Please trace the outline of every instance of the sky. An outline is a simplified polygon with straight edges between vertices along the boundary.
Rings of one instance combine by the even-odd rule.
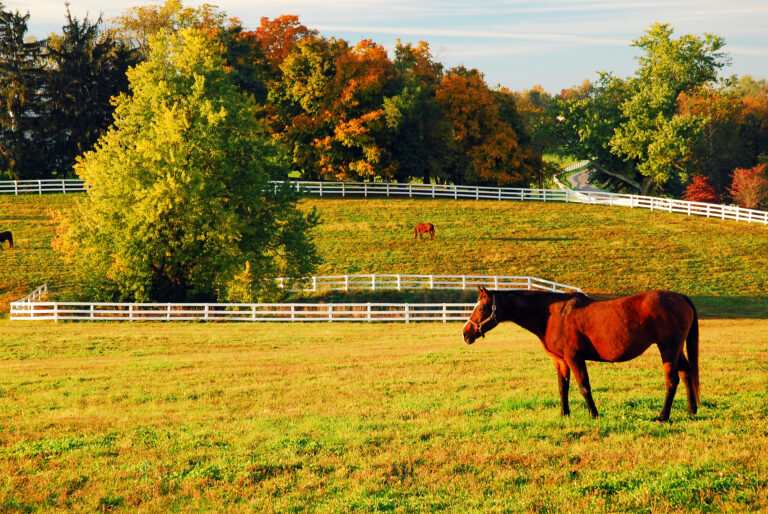
[[[731,63],[720,72],[721,76],[750,75],[756,79],[768,79],[768,0],[543,0],[539,1],[497,0],[209,0],[228,15],[238,17],[247,29],[257,28],[263,16],[274,18],[283,14],[297,14],[301,23],[327,37],[343,38],[353,45],[363,39],[372,39],[392,52],[397,40],[414,43],[423,40],[429,43],[433,56],[448,68],[459,65],[480,70],[491,88],[499,85],[515,91],[539,85],[553,94],[586,80],[595,80],[599,71],[608,71],[619,77],[631,76],[637,68],[637,49],[629,45],[655,22],[669,23],[676,35],[713,33],[724,38]],[[7,9],[30,13],[29,33],[41,39],[52,32],[60,33],[65,20],[66,9],[63,0],[2,0]],[[78,17],[103,15],[107,20],[133,6],[165,2],[161,0],[70,0],[71,13]],[[187,0],[185,6],[198,7],[202,2]]]

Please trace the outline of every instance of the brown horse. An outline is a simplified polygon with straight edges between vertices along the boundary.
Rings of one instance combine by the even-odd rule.
[[[598,413],[593,400],[585,361],[622,362],[636,358],[655,342],[660,350],[666,382],[666,397],[658,421],[668,421],[677,385],[682,377],[687,393],[689,414],[696,414],[699,399],[698,340],[698,319],[696,309],[689,298],[681,294],[668,291],[653,291],[608,301],[597,301],[579,293],[570,294],[530,291],[489,291],[481,287],[478,302],[463,329],[464,342],[470,344],[502,322],[511,321],[539,337],[546,352],[554,358],[560,391],[562,415],[569,415],[568,391],[571,371],[573,373],[592,417],[597,417]],[[683,343],[686,343],[687,359],[683,353]]]
[[[9,246],[12,250],[13,246],[13,239],[12,234],[9,230],[4,232],[0,232],[0,249],[2,249],[2,243],[6,241],[10,242],[9,243]]]
[[[414,238],[419,237],[420,240],[424,234],[429,234],[431,240],[434,239],[435,231],[433,223],[417,223],[414,230]]]

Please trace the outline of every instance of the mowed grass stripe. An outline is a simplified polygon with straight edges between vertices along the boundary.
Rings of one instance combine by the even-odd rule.
[[[159,510],[447,510],[739,510],[768,508],[768,392],[768,320],[705,320],[701,326],[702,409],[693,419],[685,415],[685,393],[678,390],[670,425],[651,422],[661,406],[664,390],[660,359],[654,347],[638,360],[621,364],[589,364],[590,375],[601,418],[590,420],[577,389],[572,387],[572,417],[560,418],[554,367],[533,336],[512,325],[503,325],[470,348],[460,342],[460,324],[363,325],[351,324],[122,324],[20,323],[0,320],[0,439],[0,506],[17,509],[95,509],[113,506]]]

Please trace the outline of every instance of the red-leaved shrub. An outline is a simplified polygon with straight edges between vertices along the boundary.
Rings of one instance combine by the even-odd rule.
[[[686,200],[694,202],[720,203],[720,198],[717,192],[711,184],[709,184],[707,177],[702,175],[696,175],[685,191],[683,198]]]

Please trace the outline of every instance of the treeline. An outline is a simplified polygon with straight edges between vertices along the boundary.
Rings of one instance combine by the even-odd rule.
[[[295,176],[307,179],[413,181],[527,185],[541,176],[541,154],[535,151],[513,94],[488,88],[480,72],[459,67],[447,70],[432,57],[427,43],[397,43],[391,59],[383,47],[367,39],[353,45],[341,39],[326,38],[301,24],[295,15],[261,20],[261,25],[252,31],[214,6],[184,7],[180,0],[167,0],[166,4],[134,7],[113,20],[79,21],[68,14],[63,33],[38,42],[26,37],[28,16],[2,10],[0,32],[0,95],[7,108],[0,113],[0,171],[11,179],[70,177],[77,157],[94,145],[113,120],[112,96],[129,93],[125,70],[148,58],[148,38],[161,30],[177,31],[186,27],[201,28],[224,49],[232,80],[240,90],[254,96],[266,130],[284,146]]]
[[[667,25],[655,24],[632,44],[640,49],[639,66],[634,75],[623,79],[602,72],[595,82],[588,81],[552,96],[538,87],[516,94],[518,109],[525,118],[536,147],[552,153],[569,154],[581,159],[590,159],[596,171],[592,176],[594,182],[612,191],[682,197],[693,200],[736,204],[751,208],[768,208],[768,181],[765,170],[768,159],[768,85],[765,80],[757,81],[748,76],[718,79],[718,71],[730,62],[723,49],[725,42],[715,35],[673,37],[673,29]]]

